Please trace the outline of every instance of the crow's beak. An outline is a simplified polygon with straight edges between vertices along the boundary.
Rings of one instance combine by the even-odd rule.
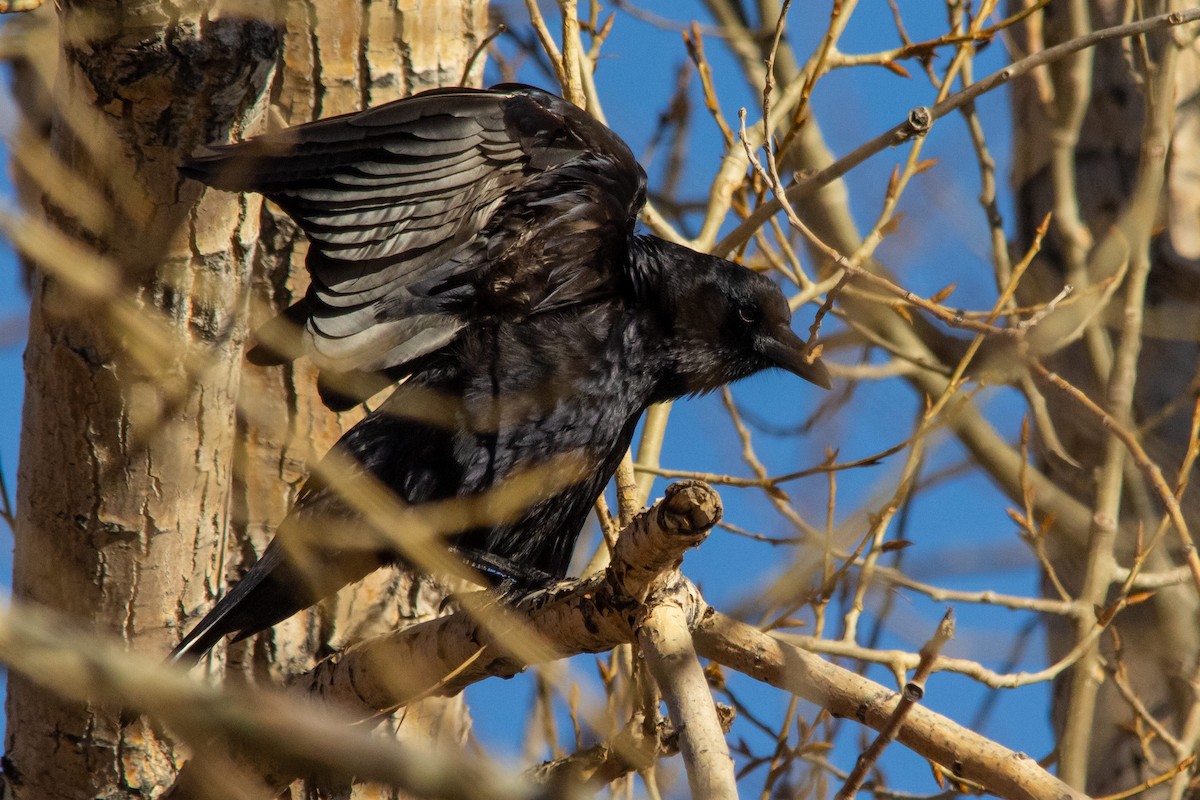
[[[827,390],[832,388],[831,377],[823,362],[811,354],[806,345],[789,327],[780,326],[769,338],[764,348],[766,356],[777,366],[803,378]]]

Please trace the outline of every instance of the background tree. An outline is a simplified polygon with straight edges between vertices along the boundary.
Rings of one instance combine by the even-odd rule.
[[[928,791],[901,759],[887,760],[830,713],[884,729],[934,764],[939,781],[975,783],[1002,797],[1070,796],[1069,788],[980,735],[1003,687],[1022,687],[1018,714],[1048,714],[1034,690],[1055,680],[1056,769],[1068,785],[1098,794],[1151,785],[1175,799],[1189,793],[1197,735],[1197,568],[1187,483],[1196,451],[1195,264],[1196,11],[1150,22],[1104,0],[995,5],[948,4],[944,19],[893,5],[888,45],[851,54],[854,22],[880,30],[888,9],[842,0],[821,25],[810,9],[707,0],[705,28],[622,2],[614,25],[599,7],[567,2],[547,20],[534,4],[493,8],[510,29],[491,50],[496,74],[550,86],[602,116],[607,53],[650,59],[617,49],[622,28],[645,24],[683,31],[678,85],[642,155],[651,162],[652,200],[643,221],[660,234],[776,272],[805,323],[821,310],[825,351],[838,365],[839,389],[796,425],[793,399],[768,390],[724,392],[722,407],[653,408],[600,527],[622,527],[650,495],[655,477],[703,477],[722,489],[735,542],[708,541],[684,567],[750,627],[709,612],[687,582],[667,577],[632,624],[594,583],[513,612],[541,636],[508,633],[490,650],[473,645],[499,624],[487,607],[386,640],[375,635],[432,614],[438,596],[430,582],[388,573],[209,662],[226,684],[292,682],[362,717],[557,654],[610,648],[596,681],[554,662],[535,670],[525,749],[541,780],[572,775],[670,788],[674,771],[654,764],[679,745],[693,790],[729,791],[720,715],[700,702],[682,625],[691,626],[712,690],[737,713],[731,744],[744,793],[852,793],[864,778]],[[26,123],[13,149],[24,213],[0,222],[34,269],[16,525],[15,599],[55,610],[156,659],[265,544],[307,467],[355,417],[330,415],[315,401],[309,367],[255,369],[240,359],[247,331],[303,288],[303,237],[259,199],[206,192],[177,178],[175,164],[202,144],[380,103],[426,86],[480,80],[486,23],[482,3],[251,5],[221,12],[75,3],[3,31]],[[230,796],[248,779],[280,787],[315,763],[424,794],[504,794],[510,786],[477,761],[404,763],[401,750],[371,749],[346,729],[310,725],[295,698],[281,705],[264,693],[214,695],[87,641],[40,636],[29,609],[0,624],[0,655],[12,666],[4,773],[13,797],[143,796],[171,783],[191,744],[199,780],[172,791]],[[1045,627],[1050,657],[1031,672],[986,646],[947,642],[936,620],[947,602],[982,631],[994,607]],[[842,120],[851,100],[823,107],[821,94],[888,81],[915,111],[882,138]],[[1007,225],[992,154],[998,132],[974,101],[1011,76],[1016,213]],[[962,555],[1012,552],[985,539],[1021,540],[1043,576],[1043,597],[1008,588],[995,573],[972,574]],[[402,738],[463,742],[468,725],[459,696],[403,711]],[[714,518],[712,502],[688,489],[620,540],[635,543]],[[888,695],[833,660],[883,682],[933,683],[928,701],[976,732]],[[642,599],[632,564],[668,569],[641,550],[625,550],[611,584]],[[994,84],[980,79],[975,58],[987,44],[1016,64]],[[374,658],[403,683],[339,682],[347,671]],[[249,779],[213,740],[261,746]],[[975,161],[929,158],[948,136]],[[952,198],[955,185],[981,193],[978,217]],[[308,673],[314,659],[361,639],[365,644]],[[595,605],[590,627],[572,627],[580,597]],[[971,544],[950,550],[929,534],[940,527]],[[688,446],[723,429],[728,450]],[[145,721],[115,711],[120,702],[153,712]],[[826,143],[830,126],[854,137],[835,148]],[[1178,9],[1163,2],[1142,7],[1143,18]],[[413,776],[433,770],[446,782],[415,785]],[[337,793],[327,773],[308,792]]]
[[[1013,181],[1018,193],[1016,248],[1029,247],[1042,216],[1054,216],[1022,298],[1043,302],[1070,282],[1083,298],[1078,309],[1047,328],[1045,336],[1064,337],[1046,350],[1046,363],[1093,399],[1119,425],[1133,432],[1148,456],[1180,486],[1188,481],[1195,439],[1197,271],[1197,174],[1193,167],[1198,119],[1196,57],[1189,40],[1154,35],[1140,41],[1112,41],[1079,53],[1017,84],[1013,95],[1015,142]],[[1153,597],[1116,615],[1107,636],[1091,639],[1095,618],[1086,613],[1054,626],[1049,640],[1052,659],[1060,659],[1082,642],[1088,642],[1071,671],[1058,678],[1053,712],[1059,735],[1060,775],[1101,795],[1135,783],[1194,750],[1198,733],[1194,689],[1200,663],[1200,600],[1193,580],[1155,587]],[[1098,610],[1121,601],[1122,567],[1135,562],[1139,548],[1163,532],[1164,508],[1150,477],[1117,433],[1099,434],[1095,414],[1081,414],[1078,399],[1060,391],[1046,391],[1048,424],[1061,441],[1045,449],[1042,466],[1057,484],[1093,513],[1087,528],[1046,537],[1053,575],[1045,580],[1048,597],[1063,592]],[[1026,26],[1017,42],[1026,51],[1050,46],[1120,22],[1123,11],[1114,3],[1067,4],[1043,16],[1042,26]],[[1145,555],[1145,570],[1165,575],[1188,558],[1175,531]],[[1182,517],[1195,528],[1198,508],[1194,492],[1181,497]],[[1153,718],[1166,729],[1146,737],[1143,732]],[[1169,11],[1171,3],[1146,8],[1147,13]]]

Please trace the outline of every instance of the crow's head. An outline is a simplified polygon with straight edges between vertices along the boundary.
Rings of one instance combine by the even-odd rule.
[[[672,290],[671,315],[677,376],[685,393],[703,393],[768,368],[782,368],[826,389],[830,388],[830,376],[822,362],[810,353],[805,342],[791,330],[791,311],[780,289],[769,279],[744,267],[718,258],[685,251],[689,254],[684,263],[677,262],[670,267]]]

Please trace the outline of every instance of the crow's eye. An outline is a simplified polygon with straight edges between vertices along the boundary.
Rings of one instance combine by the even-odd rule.
[[[741,320],[749,325],[758,322],[760,316],[759,309],[753,305],[743,304],[738,307],[738,314]]]

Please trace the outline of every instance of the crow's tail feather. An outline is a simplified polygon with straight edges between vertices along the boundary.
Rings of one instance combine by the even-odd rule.
[[[236,634],[235,640],[247,637],[267,628],[305,608],[313,602],[308,592],[304,591],[304,582],[290,579],[293,571],[286,562],[279,546],[268,547],[262,557],[247,573],[184,638],[168,657],[168,662],[191,666],[199,660],[227,634]]]
[[[371,549],[332,550],[327,548],[302,549],[293,542],[291,553],[281,541],[289,539],[282,528],[259,560],[184,638],[167,659],[171,662],[189,666],[201,658],[226,635],[233,634],[235,642],[266,629],[333,594],[346,585],[359,580],[392,559],[388,553]]]

